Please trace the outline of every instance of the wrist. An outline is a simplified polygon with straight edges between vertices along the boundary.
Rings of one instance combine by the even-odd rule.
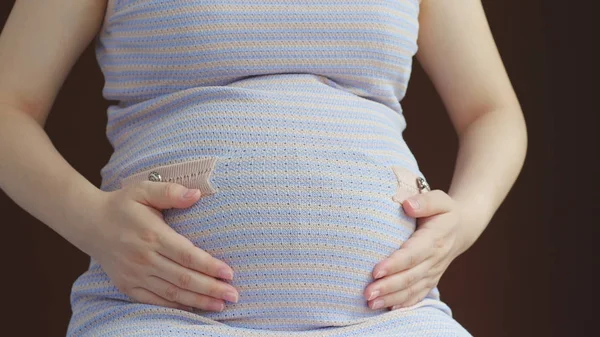
[[[473,245],[481,234],[488,222],[490,217],[489,214],[482,205],[474,206],[469,203],[461,201],[456,201],[456,208],[459,215],[459,220],[457,232],[458,241],[457,246],[458,255],[462,254]]]
[[[92,184],[82,176],[78,176],[67,184],[65,191],[65,209],[70,210],[67,221],[70,225],[67,231],[63,235],[66,239],[86,254],[90,255],[89,248],[91,240],[98,237],[99,224],[102,217],[103,207],[106,197],[107,192],[101,190]]]

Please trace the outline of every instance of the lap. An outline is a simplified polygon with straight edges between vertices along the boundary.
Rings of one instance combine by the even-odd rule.
[[[67,337],[78,336],[174,336],[182,337],[193,336],[216,337],[274,337],[282,335],[282,331],[234,327],[206,318],[194,313],[176,309],[140,303],[134,303],[110,299],[104,299],[73,315],[69,324]],[[373,337],[472,337],[472,335],[446,311],[438,307],[435,300],[426,300],[412,307],[389,311],[379,316],[371,317],[359,323],[345,326],[334,326],[304,331],[285,331],[286,337],[341,337],[350,336]]]

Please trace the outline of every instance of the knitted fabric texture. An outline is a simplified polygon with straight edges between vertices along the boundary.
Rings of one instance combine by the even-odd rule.
[[[327,336],[331,337],[354,336],[471,336],[453,317],[436,287],[415,306],[393,310],[369,308],[362,292],[372,281],[372,268],[399,248],[415,229],[416,221],[403,212],[400,201],[418,192],[415,178],[424,176],[401,134],[407,128],[400,102],[404,97],[417,47],[419,0],[263,0],[109,0],[105,20],[96,41],[97,60],[105,77],[104,98],[118,102],[108,108],[106,134],[115,151],[101,171],[103,191],[112,191],[143,180],[170,181],[202,190],[204,196],[189,208],[163,210],[165,222],[200,248],[231,266],[236,276],[228,281],[241,294],[237,303],[228,302],[222,312],[197,309],[191,312],[136,302],[116,288],[94,258],[72,285],[71,299],[72,314],[67,336]]]

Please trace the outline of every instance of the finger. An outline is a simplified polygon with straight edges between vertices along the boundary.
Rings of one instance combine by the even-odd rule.
[[[173,230],[169,230],[159,239],[160,243],[157,252],[166,257],[178,263],[186,268],[195,270],[204,274],[215,277],[226,279],[233,279],[233,270],[224,262],[210,255],[210,254],[196,246],[185,237]]]
[[[380,262],[374,267],[372,275],[376,279],[402,271],[413,267],[419,264],[432,255],[433,251],[431,245],[431,229],[426,228],[416,230],[408,240],[404,242],[400,249],[394,251],[391,255]]]
[[[184,305],[179,303],[169,301],[165,299],[146,289],[139,287],[133,287],[129,292],[128,296],[138,302],[160,306],[169,307],[188,311],[192,311],[194,309],[189,306]]]
[[[133,198],[140,203],[156,208],[160,210],[170,208],[186,208],[198,201],[201,196],[201,193],[199,189],[189,189],[180,184],[169,182],[140,181],[132,186],[129,190],[133,191]]]
[[[393,310],[414,305],[423,300],[431,290],[434,287],[428,286],[426,286],[412,296],[405,299],[405,300],[391,306],[389,310]]]
[[[215,278],[184,267],[157,253],[156,257],[153,261],[155,270],[151,275],[161,278],[183,289],[197,293],[207,295],[219,299],[224,299],[233,302],[237,302],[239,296],[237,290],[232,286]]]
[[[453,209],[454,200],[443,191],[438,189],[424,193],[416,194],[403,201],[402,205],[406,214],[412,217],[422,217],[448,212]]]
[[[408,288],[421,281],[422,279],[430,277],[432,265],[433,264],[431,259],[427,259],[422,263],[410,269],[381,278],[371,283],[365,288],[364,295],[367,300],[373,300],[377,296],[384,296],[388,294],[397,292]]]
[[[205,310],[222,311],[224,308],[224,301],[208,296],[192,292],[181,288],[156,276],[149,276],[145,282],[146,288],[155,294],[170,302],[175,302],[187,306],[199,308]]]
[[[405,289],[382,296],[380,296],[368,302],[368,306],[372,309],[377,309],[405,303],[408,300],[424,292],[430,282],[426,279],[422,279]]]

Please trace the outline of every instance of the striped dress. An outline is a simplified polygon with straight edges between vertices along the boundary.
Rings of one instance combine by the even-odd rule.
[[[112,191],[143,180],[174,182],[202,190],[203,196],[190,208],[162,210],[166,223],[197,246],[231,266],[235,275],[229,282],[240,294],[238,303],[228,302],[222,312],[197,309],[192,312],[137,302],[118,290],[94,259],[71,286],[71,315],[67,336],[277,336],[304,337],[469,336],[440,297],[437,286],[418,304],[393,310],[369,308],[362,292],[371,283],[374,266],[397,250],[415,229],[416,220],[405,214],[400,203],[410,195],[423,192],[417,179],[424,176],[402,136],[406,124],[400,103],[406,91],[417,46],[419,0],[108,0],[105,19],[96,41],[97,60],[105,77],[104,97],[119,103],[109,106],[106,133],[114,152],[101,171],[103,191]]]

